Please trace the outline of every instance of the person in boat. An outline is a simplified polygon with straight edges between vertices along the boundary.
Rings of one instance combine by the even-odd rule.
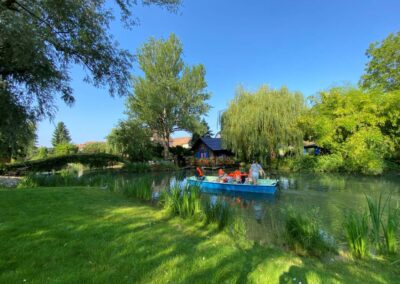
[[[253,185],[257,185],[258,180],[260,175],[264,175],[265,173],[260,164],[258,164],[256,160],[253,160],[252,164],[250,168],[250,174],[253,184]]]
[[[205,178],[203,170],[201,167],[197,167],[196,170],[196,175],[197,179],[202,180]]]
[[[227,182],[228,180],[228,176],[221,167],[220,169],[219,167],[218,172],[218,178],[219,182]]]

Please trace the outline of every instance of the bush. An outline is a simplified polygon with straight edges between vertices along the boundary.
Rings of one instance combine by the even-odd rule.
[[[317,212],[315,209],[311,214],[305,214],[300,212],[296,212],[293,208],[288,208],[285,214],[285,227],[286,237],[289,248],[302,255],[307,254],[316,256],[320,256],[327,252],[334,252],[335,250],[334,245],[324,238],[323,231],[319,227],[316,216]]]
[[[18,163],[4,165],[3,172],[16,171],[22,168],[24,171],[39,172],[47,172],[55,170],[59,170],[63,168],[70,163],[77,163],[88,166],[91,168],[101,168],[107,166],[113,165],[118,162],[122,162],[123,161],[121,157],[115,155],[102,153],[100,154],[76,154],[51,157],[44,159],[27,161]]]
[[[91,154],[96,153],[105,153],[109,152],[108,150],[108,146],[106,142],[94,142],[92,143],[88,143],[82,148],[81,152],[83,153],[87,153]]]
[[[54,154],[57,156],[65,155],[76,154],[78,151],[78,147],[75,145],[68,143],[62,143],[57,145],[56,145],[54,149]]]

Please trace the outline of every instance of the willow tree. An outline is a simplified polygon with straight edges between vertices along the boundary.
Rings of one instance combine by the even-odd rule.
[[[302,145],[302,132],[297,126],[297,120],[304,109],[304,100],[302,94],[297,92],[291,92],[285,87],[275,90],[263,85],[254,93],[248,91],[241,87],[237,89],[237,92],[235,97],[222,117],[222,138],[225,145],[235,153],[239,158],[248,160],[253,158],[257,158],[264,161],[267,158],[273,158],[280,149],[289,148],[300,150]]]
[[[201,122],[201,116],[207,113],[209,106],[205,101],[209,99],[210,95],[205,89],[207,86],[205,79],[205,69],[203,65],[189,66],[184,63],[182,57],[183,48],[181,43],[175,35],[171,34],[167,40],[157,40],[152,38],[139,49],[137,59],[144,76],[139,76],[134,78],[134,94],[128,98],[127,106],[130,118],[136,119],[148,128],[161,139],[164,150],[164,158],[168,158],[169,154],[169,140],[170,136],[174,131],[183,130],[191,132],[198,132],[203,130],[204,126]]]

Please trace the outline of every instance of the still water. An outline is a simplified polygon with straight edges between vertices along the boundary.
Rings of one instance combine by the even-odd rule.
[[[306,174],[281,174],[280,179],[280,190],[276,196],[261,194],[203,193],[201,198],[222,198],[226,203],[235,208],[235,212],[242,217],[246,226],[247,238],[258,241],[262,243],[275,242],[283,228],[284,209],[292,207],[299,213],[311,213],[316,215],[322,229],[339,243],[344,242],[343,223],[347,213],[351,210],[362,211],[366,210],[366,194],[377,198],[382,191],[387,196],[391,195],[391,206],[400,207],[400,175],[389,175],[378,177],[354,176],[350,175]],[[185,181],[186,176],[191,176],[194,172],[188,171],[186,172],[131,175],[125,177],[133,180],[137,178],[147,178],[151,180],[154,196],[158,196],[160,192],[172,183]]]

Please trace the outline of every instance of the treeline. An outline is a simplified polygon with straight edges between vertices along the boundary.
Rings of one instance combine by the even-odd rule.
[[[307,170],[323,172],[352,172],[368,174],[380,174],[387,168],[397,167],[400,160],[400,33],[389,35],[382,43],[373,43],[367,51],[367,55],[370,59],[366,67],[366,73],[361,77],[359,86],[340,86],[331,88],[309,98],[307,105],[300,93],[290,91],[286,88],[274,89],[263,86],[253,93],[239,87],[235,97],[221,118],[222,130],[222,137],[226,146],[233,150],[240,159],[247,160],[255,158],[267,163],[280,158],[289,157],[287,162],[292,170]],[[312,141],[320,148],[323,155],[311,156],[300,155],[303,151],[303,141]]]

